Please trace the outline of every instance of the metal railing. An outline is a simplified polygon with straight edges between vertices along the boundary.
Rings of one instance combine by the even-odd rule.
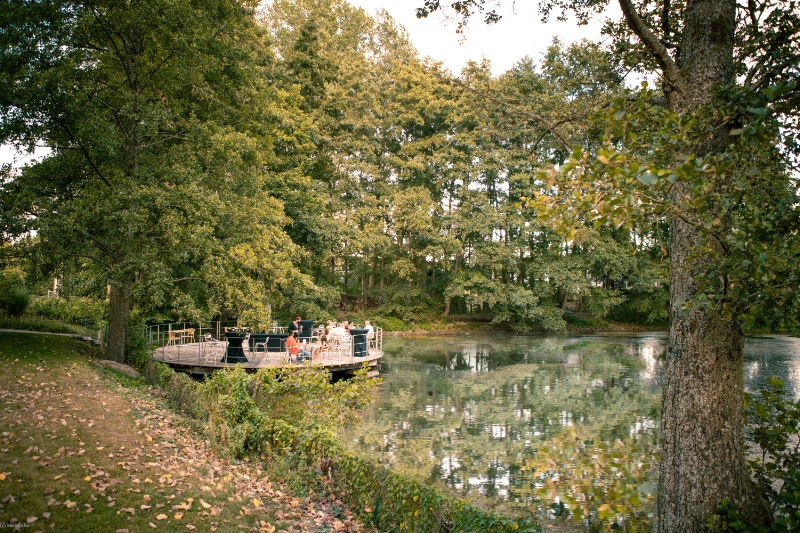
[[[204,324],[193,324],[189,322],[178,322],[152,325],[145,328],[145,340],[149,351],[155,360],[180,364],[196,364],[200,366],[214,362],[213,366],[227,364],[228,342],[223,338],[226,332],[233,329],[246,330],[250,328],[237,328],[236,321],[215,321]],[[383,346],[382,328],[374,328],[374,332],[371,336],[365,335],[364,344],[360,343],[350,335],[341,336],[324,348],[314,350],[315,361],[344,359],[357,360],[354,351],[359,344],[366,347],[365,356],[376,351],[382,352]],[[269,351],[265,345],[263,351],[248,341],[244,341],[242,348],[245,356],[254,356],[253,364],[260,366],[269,365],[269,359],[274,356],[277,360],[272,364],[285,364],[291,360],[283,340],[278,351]],[[285,328],[274,323],[269,332],[283,331]],[[305,349],[301,343],[299,349]],[[259,362],[261,355],[264,360]]]

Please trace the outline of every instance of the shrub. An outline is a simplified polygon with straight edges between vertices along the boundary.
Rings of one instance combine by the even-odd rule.
[[[3,306],[10,315],[17,317],[21,316],[28,308],[31,298],[29,292],[24,288],[17,288],[10,291],[3,299]]]
[[[388,316],[390,317],[376,317],[373,322],[374,322],[374,326],[381,327],[385,331],[407,331],[411,329],[409,325],[404,321],[394,317]]]
[[[769,377],[766,389],[761,390],[757,395],[745,395],[747,412],[753,445],[750,451],[755,458],[748,461],[756,480],[760,485],[773,511],[774,524],[771,531],[793,531],[800,528],[800,401],[794,402],[787,400],[783,381],[775,377]]]
[[[711,531],[722,533],[732,532],[753,533],[782,532],[797,531],[800,527],[800,401],[794,402],[787,400],[783,381],[772,376],[768,380],[767,387],[756,394],[745,394],[746,413],[748,417],[748,430],[751,442],[748,461],[753,477],[759,485],[772,511],[773,523],[768,527],[751,524],[742,518],[734,504],[726,500],[721,502],[707,524]]]
[[[29,305],[30,299],[30,295],[24,284],[24,275],[19,268],[13,267],[0,271],[0,307],[13,316],[19,316],[23,314]]]
[[[107,302],[93,298],[85,297],[53,298],[42,297],[34,299],[31,308],[32,313],[45,318],[55,319],[74,324],[80,324],[89,327],[103,328],[107,314]]]

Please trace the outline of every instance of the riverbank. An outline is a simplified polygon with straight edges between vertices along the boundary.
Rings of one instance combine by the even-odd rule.
[[[533,334],[552,333],[545,330],[536,330],[528,332],[518,332],[489,323],[483,322],[471,322],[469,323],[461,323],[445,324],[442,328],[428,329],[417,328],[406,331],[384,331],[384,336],[408,337],[421,336],[464,336],[490,334],[502,334],[506,333],[522,334],[529,333]],[[668,331],[668,326],[659,326],[617,323],[610,323],[606,325],[594,326],[577,326],[569,323],[566,330],[559,333],[574,334],[613,333],[640,333],[656,331]]]
[[[372,530],[356,520],[343,502],[326,494],[297,494],[267,461],[236,460],[225,456],[200,433],[197,423],[172,411],[162,390],[94,363],[92,347],[68,337],[18,333],[0,333],[0,402],[2,430],[0,437],[0,523],[33,531],[217,531],[223,533],[246,530],[270,533],[317,532],[362,532]]]

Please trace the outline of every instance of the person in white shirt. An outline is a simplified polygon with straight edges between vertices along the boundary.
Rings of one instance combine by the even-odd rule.
[[[373,338],[374,334],[374,329],[369,320],[367,320],[364,325],[364,329],[368,330],[367,337],[365,338],[369,339]]]

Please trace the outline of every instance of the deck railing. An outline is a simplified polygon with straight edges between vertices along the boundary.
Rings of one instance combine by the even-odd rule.
[[[224,357],[227,352],[227,343],[224,339],[224,333],[237,325],[235,321],[215,321],[205,324],[193,324],[189,322],[176,322],[152,325],[145,328],[145,340],[153,359],[181,364],[199,364],[216,361],[225,364]],[[328,348],[318,352],[319,360],[355,359],[354,349],[357,344],[352,336],[347,335],[330,341]],[[281,342],[280,351],[252,350],[249,343],[243,345],[245,355],[264,356],[265,361],[271,357],[276,357],[274,364],[283,364],[289,360],[285,342]],[[374,328],[374,334],[365,339],[367,353],[382,352],[383,342],[382,328]],[[285,329],[274,325],[269,329],[279,331]],[[206,338],[210,333],[210,343]],[[304,349],[301,343],[300,348]]]

